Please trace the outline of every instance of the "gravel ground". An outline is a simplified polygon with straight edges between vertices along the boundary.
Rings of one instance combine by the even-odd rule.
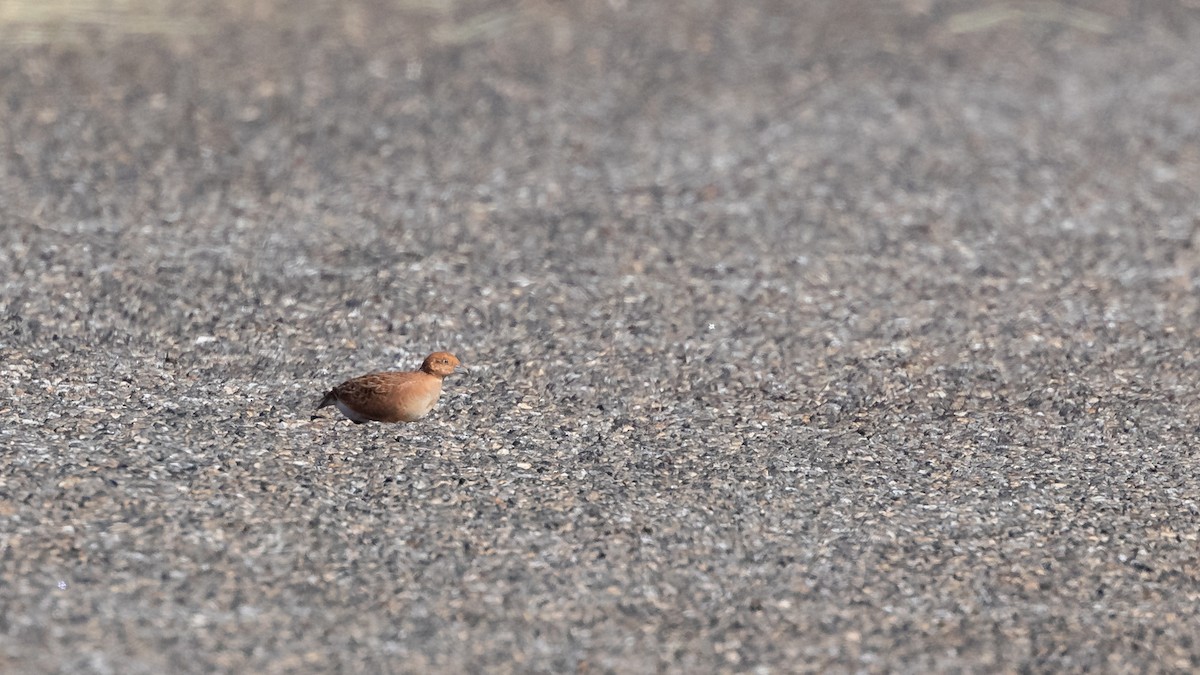
[[[116,19],[29,23],[9,4],[0,35],[0,670],[7,672],[393,672],[1194,671],[1200,668],[1199,465],[1195,358],[1200,350],[1200,5],[1191,0],[1001,3],[942,0],[759,2],[515,1],[183,4],[143,1],[110,5]],[[451,349],[473,370],[448,382],[440,407],[414,425],[358,425],[309,411],[329,386],[372,369],[413,368],[432,349]]]

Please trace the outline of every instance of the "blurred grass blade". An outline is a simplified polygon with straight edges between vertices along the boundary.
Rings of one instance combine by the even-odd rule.
[[[1057,23],[1076,29],[1098,34],[1108,34],[1112,32],[1112,20],[1109,16],[1096,12],[1066,5],[1056,2],[1046,2],[1018,5],[1001,3],[978,9],[959,13],[951,17],[948,22],[948,28],[953,33],[970,33],[989,29],[1006,22],[1017,20],[1025,20],[1041,23]]]

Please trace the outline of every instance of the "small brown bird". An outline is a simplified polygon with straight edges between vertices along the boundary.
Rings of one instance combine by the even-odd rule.
[[[462,365],[455,356],[446,352],[434,352],[427,357],[419,370],[410,372],[376,372],[351,379],[336,386],[322,398],[316,410],[333,404],[345,416],[357,424],[372,421],[391,423],[417,421],[433,409],[441,393],[443,378],[454,373]]]

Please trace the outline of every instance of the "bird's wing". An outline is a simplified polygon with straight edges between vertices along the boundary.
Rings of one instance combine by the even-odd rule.
[[[378,421],[396,421],[396,402],[404,397],[407,391],[419,383],[416,373],[402,372],[373,373],[349,380],[334,388],[333,393],[338,399],[364,416]]]

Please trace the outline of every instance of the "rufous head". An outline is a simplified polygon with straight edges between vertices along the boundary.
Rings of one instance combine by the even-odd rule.
[[[421,367],[423,372],[440,377],[444,377],[453,374],[460,365],[460,361],[454,355],[447,352],[434,352],[425,359]]]

